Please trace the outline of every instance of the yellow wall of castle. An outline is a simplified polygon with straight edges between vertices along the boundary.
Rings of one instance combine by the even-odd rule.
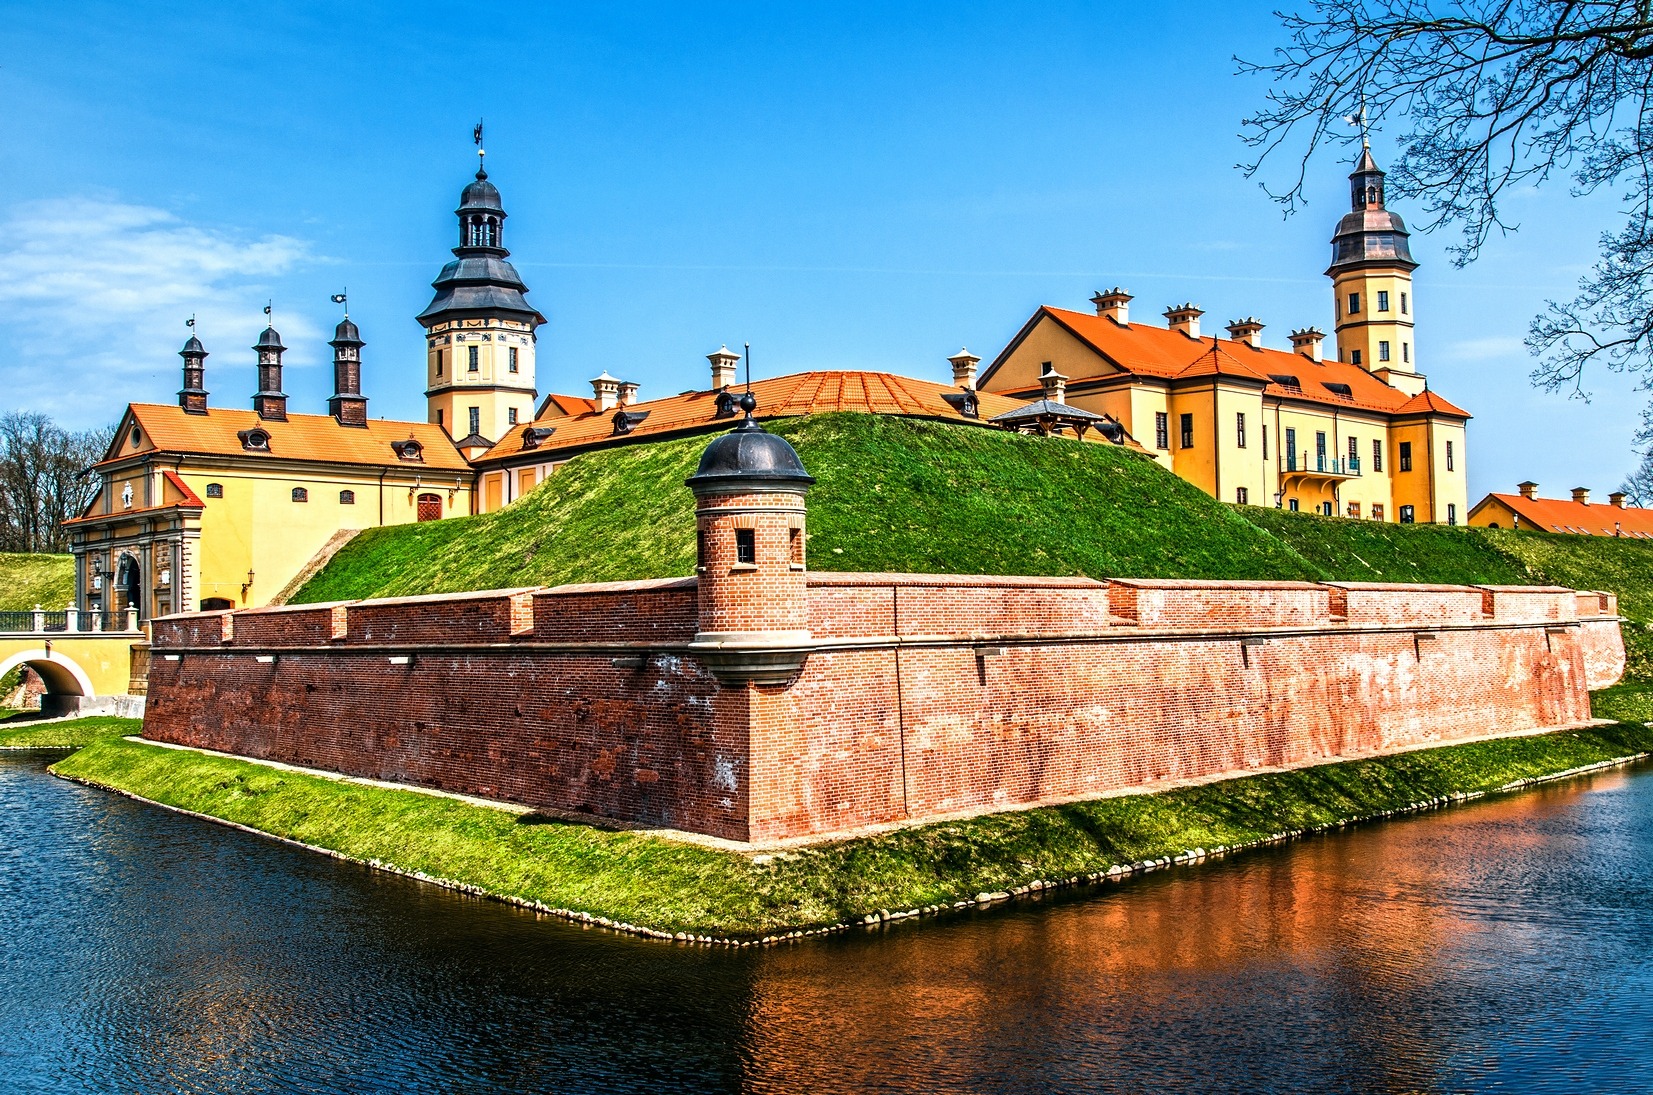
[[[1334,280],[1334,298],[1338,360],[1352,363],[1354,349],[1361,352],[1361,366],[1369,371],[1386,366],[1397,370],[1418,371],[1413,325],[1415,301],[1413,297],[1410,275],[1402,271],[1380,269],[1347,270]],[[1349,294],[1359,292],[1360,312],[1351,314],[1348,310]],[[1388,294],[1388,310],[1379,310],[1380,293]],[[1388,342],[1390,356],[1386,362],[1381,356],[1383,342]],[[1406,297],[1407,311],[1401,312],[1402,294]]]

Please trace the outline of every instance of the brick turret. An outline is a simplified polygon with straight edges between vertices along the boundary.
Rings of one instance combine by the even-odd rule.
[[[258,373],[259,389],[254,396],[254,408],[260,419],[286,421],[286,396],[282,389],[282,354],[286,348],[281,342],[279,335],[272,326],[267,326],[254,347],[258,357]]]
[[[809,654],[810,636],[805,549],[805,492],[813,482],[789,442],[762,429],[754,419],[755,399],[747,392],[739,402],[746,415],[740,426],[707,446],[695,474],[686,481],[696,496],[698,601],[698,626],[692,650],[726,683],[782,684],[796,674]]]
[[[341,425],[365,428],[367,424],[367,400],[361,393],[361,371],[360,350],[364,343],[355,324],[347,316],[336,326],[335,337],[330,343],[334,350],[335,394],[328,400],[329,412]]]
[[[208,394],[204,387],[204,360],[208,353],[199,339],[192,334],[179,353],[183,360],[183,388],[178,392],[180,406],[187,414],[206,414]]]

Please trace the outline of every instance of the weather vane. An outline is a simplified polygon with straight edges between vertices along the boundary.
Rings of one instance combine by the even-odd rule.
[[[1359,127],[1363,148],[1369,148],[1368,119],[1364,98],[1361,98],[1358,113],[1345,116],[1345,120],[1350,124]]]
[[[192,314],[186,321],[186,327],[193,329],[196,327],[196,315]]]
[[[479,170],[481,170],[485,161],[485,150],[483,146],[483,139],[484,129],[483,120],[479,119],[473,130],[473,140],[477,147],[477,153],[479,157]]]
[[[332,303],[340,304],[345,306],[344,315],[345,320],[349,318],[347,293],[347,286],[345,291],[331,295],[330,299]]]
[[[273,298],[269,298],[263,310],[263,314],[267,317],[268,324],[273,325],[273,317],[272,313],[273,303]]]

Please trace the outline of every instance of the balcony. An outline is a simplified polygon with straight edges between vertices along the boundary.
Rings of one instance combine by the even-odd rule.
[[[1281,460],[1280,474],[1283,485],[1288,479],[1311,480],[1331,480],[1340,481],[1358,477],[1362,474],[1359,457],[1342,458],[1318,454],[1299,453],[1289,455]]]

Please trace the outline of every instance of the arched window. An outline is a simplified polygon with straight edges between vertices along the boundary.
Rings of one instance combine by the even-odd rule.
[[[417,520],[421,522],[441,519],[443,506],[439,495],[432,493],[419,494],[417,501]]]
[[[306,488],[298,487],[293,487],[291,493],[292,502],[308,502],[308,493]]]
[[[209,483],[206,487],[206,498],[222,498],[224,495],[224,489],[222,484],[218,483]]]
[[[212,597],[201,600],[200,611],[220,611],[233,609],[234,605],[230,599],[221,597]]]
[[[346,489],[348,490],[341,490],[339,494],[339,501],[341,505],[354,505],[356,500],[355,491]]]

